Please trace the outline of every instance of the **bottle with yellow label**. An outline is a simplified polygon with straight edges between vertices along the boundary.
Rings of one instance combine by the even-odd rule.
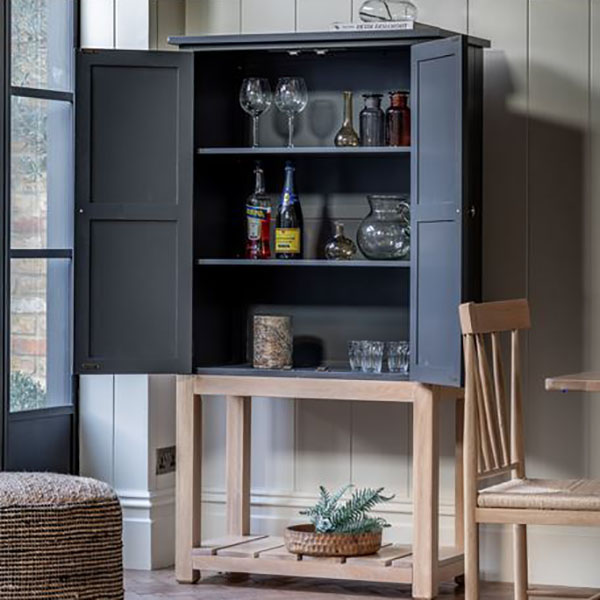
[[[299,259],[303,257],[303,219],[301,207],[299,199],[295,192],[294,185],[294,168],[290,161],[285,166],[285,181],[284,188],[279,203],[276,222],[275,237],[275,254],[277,259]]]

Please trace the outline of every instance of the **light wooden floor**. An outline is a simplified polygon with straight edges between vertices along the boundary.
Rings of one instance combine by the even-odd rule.
[[[262,576],[253,576],[245,581],[233,582],[222,576],[209,577],[195,585],[180,585],[175,582],[172,569],[151,572],[141,571],[126,571],[126,600],[163,600],[169,598],[176,600],[356,600],[379,599],[410,599],[410,588],[401,586],[361,583],[342,583],[328,580],[302,579]],[[488,584],[483,587],[481,600],[512,600],[512,587],[505,584]],[[463,598],[462,594],[456,593],[453,586],[447,586],[442,589],[440,600],[458,600]]]

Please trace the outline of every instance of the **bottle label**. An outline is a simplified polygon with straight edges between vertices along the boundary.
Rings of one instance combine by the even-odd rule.
[[[268,241],[268,232],[271,215],[271,209],[252,206],[246,206],[247,224],[247,232],[248,240],[253,241]]]
[[[275,249],[276,253],[280,253],[299,254],[301,251],[301,233],[300,228],[277,228],[275,234]]]

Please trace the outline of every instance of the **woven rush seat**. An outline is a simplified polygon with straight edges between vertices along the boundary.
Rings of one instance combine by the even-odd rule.
[[[478,496],[478,506],[482,508],[500,508],[546,510],[600,511],[600,481],[583,480],[516,479],[481,490]]]
[[[0,596],[1,600],[70,599],[84,600],[88,599],[107,600],[124,598],[122,555],[122,520],[120,503],[113,490],[106,484],[87,478],[45,473],[0,473]]]

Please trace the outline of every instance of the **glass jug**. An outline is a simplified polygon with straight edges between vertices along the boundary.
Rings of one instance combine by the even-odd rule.
[[[407,260],[410,252],[410,208],[407,195],[369,195],[368,199],[371,210],[359,227],[357,238],[359,248],[368,259],[375,260]]]

